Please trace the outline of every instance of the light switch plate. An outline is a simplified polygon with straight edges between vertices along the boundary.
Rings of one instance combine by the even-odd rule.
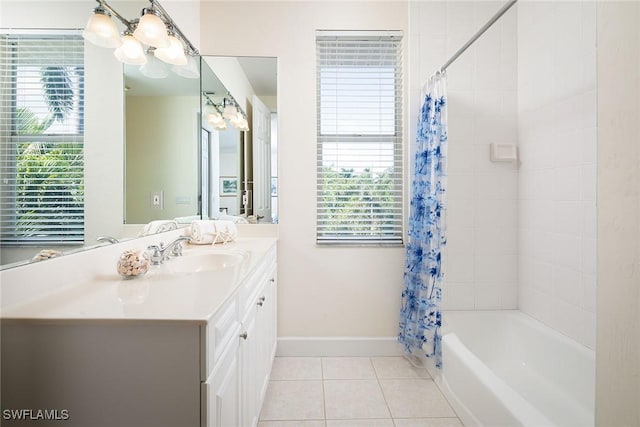
[[[154,209],[162,210],[164,202],[163,191],[152,191],[150,194],[150,204],[153,210]]]

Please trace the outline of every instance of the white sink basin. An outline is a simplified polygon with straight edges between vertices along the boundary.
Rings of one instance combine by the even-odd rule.
[[[187,254],[179,257],[172,258],[166,261],[163,266],[166,271],[172,273],[191,273],[211,271],[218,271],[239,266],[248,258],[248,253],[237,251],[227,251],[223,252],[208,252]]]

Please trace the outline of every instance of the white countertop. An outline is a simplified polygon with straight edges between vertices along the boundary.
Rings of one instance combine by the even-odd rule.
[[[73,277],[69,278],[68,283],[45,295],[5,309],[0,313],[3,321],[10,319],[65,322],[88,321],[115,321],[130,320],[206,322],[249,276],[264,257],[276,244],[277,239],[269,237],[241,238],[237,241],[221,245],[185,245],[184,257],[195,253],[236,251],[248,253],[246,260],[236,266],[214,271],[168,274],[171,258],[162,266],[153,266],[145,276],[125,281],[117,274],[114,261],[106,258],[104,262],[113,264],[112,273],[96,275],[90,279],[84,279],[75,283]]]

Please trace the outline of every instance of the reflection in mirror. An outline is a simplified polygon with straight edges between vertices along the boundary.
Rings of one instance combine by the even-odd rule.
[[[215,218],[227,215],[240,216],[252,223],[277,223],[277,59],[265,57],[236,57],[202,56],[202,105],[205,112],[213,105],[221,110],[230,97],[248,117],[248,131],[241,131],[228,120],[225,124],[227,128],[223,130],[205,115],[202,124],[202,142],[208,146],[201,149],[208,154],[208,162],[202,166],[202,188],[203,212],[208,212],[208,217]]]
[[[200,80],[185,78],[169,72],[164,78],[150,78],[142,74],[140,67],[124,64],[125,111],[125,224],[143,224],[156,220],[199,216],[198,189],[198,147],[200,123]]]

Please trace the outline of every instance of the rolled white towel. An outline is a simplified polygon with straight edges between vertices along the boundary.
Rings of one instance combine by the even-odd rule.
[[[169,231],[176,230],[178,225],[176,221],[172,220],[154,220],[145,225],[139,235],[140,236],[147,236],[164,232]]]
[[[194,244],[204,244],[225,243],[231,241],[235,241],[238,236],[237,226],[232,221],[215,220],[196,220],[191,223],[190,231],[191,243]]]
[[[173,219],[179,224],[189,224],[193,221],[195,220],[199,220],[202,218],[198,215],[193,215],[189,216],[177,217]]]

